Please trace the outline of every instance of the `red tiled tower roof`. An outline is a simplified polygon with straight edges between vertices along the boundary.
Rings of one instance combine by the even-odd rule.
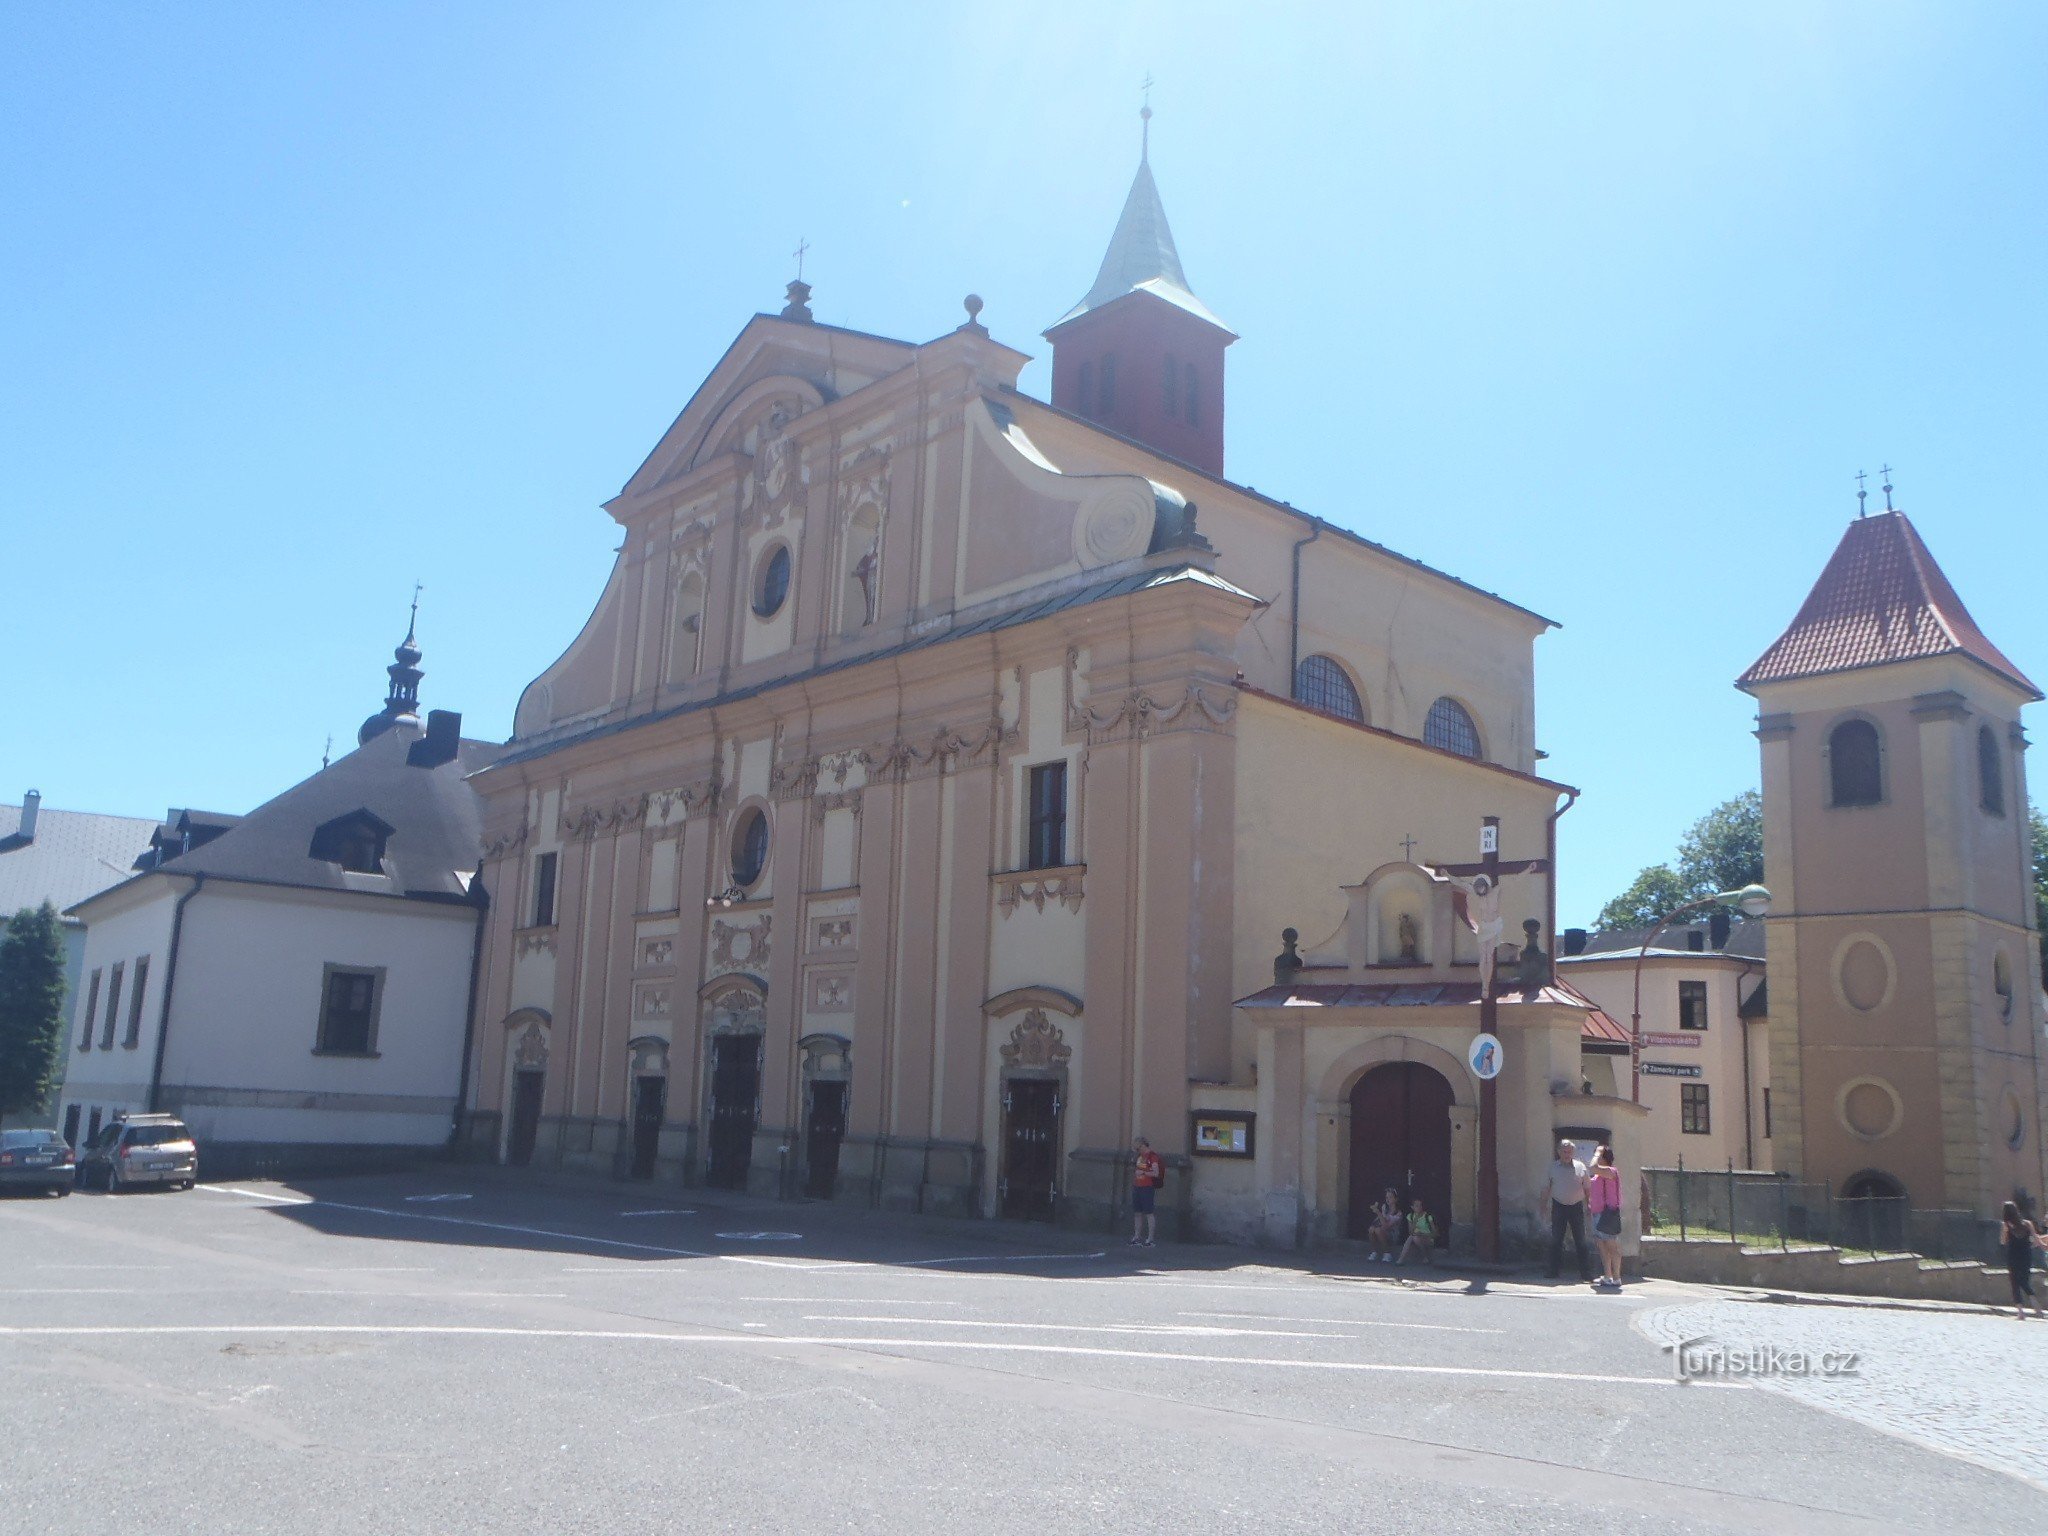
[[[1853,521],[1790,626],[1736,682],[1739,688],[1901,661],[1961,653],[1998,674],[2039,701],[2040,690],[1983,635],[1903,511],[1888,511]]]

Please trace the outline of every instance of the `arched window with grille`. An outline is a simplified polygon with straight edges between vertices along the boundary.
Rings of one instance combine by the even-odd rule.
[[[1423,736],[1424,743],[1475,760],[1482,755],[1478,730],[1469,712],[1455,699],[1445,696],[1434,700],[1426,717]]]
[[[1844,721],[1833,728],[1828,739],[1830,803],[1833,807],[1857,807],[1879,804],[1883,798],[1881,737],[1873,722],[1859,718]]]
[[[1197,372],[1193,363],[1184,365],[1184,380],[1183,413],[1185,422],[1192,427],[1199,427],[1200,419]]]
[[[1366,723],[1366,713],[1360,697],[1348,674],[1339,663],[1326,655],[1316,654],[1305,658],[1298,664],[1295,682],[1295,696],[1298,701],[1326,714],[1358,723]]]
[[[1978,737],[1978,768],[1980,784],[1980,804],[1987,813],[2002,816],[2005,812],[2005,802],[2003,764],[1997,735],[1990,725],[1980,726]]]

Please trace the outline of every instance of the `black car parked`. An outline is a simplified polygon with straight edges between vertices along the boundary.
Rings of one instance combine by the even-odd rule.
[[[25,1189],[62,1196],[69,1194],[75,1179],[76,1163],[72,1148],[56,1130],[44,1128],[0,1131],[0,1190]]]

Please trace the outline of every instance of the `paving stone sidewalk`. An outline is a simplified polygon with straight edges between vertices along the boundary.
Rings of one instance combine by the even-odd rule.
[[[1693,1355],[1719,1345],[1747,1362],[1791,1356],[1808,1365],[1853,1351],[1856,1366],[1847,1374],[1767,1374],[1752,1378],[1761,1386],[1871,1427],[2016,1477],[2048,1491],[2048,1321],[2016,1321],[2009,1312],[1912,1312],[1872,1307],[1807,1306],[1727,1299],[1646,1310],[1634,1320],[1638,1329],[1662,1346],[1701,1340]]]

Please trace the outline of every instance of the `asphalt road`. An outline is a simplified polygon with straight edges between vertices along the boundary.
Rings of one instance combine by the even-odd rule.
[[[2048,1507],[2026,1448],[2048,1445],[2048,1326],[1975,1316],[1913,1324],[1908,1345],[1895,1312],[1763,1306],[1657,1281],[1609,1298],[1572,1285],[1343,1273],[1220,1247],[1129,1248],[1028,1226],[934,1221],[717,1194],[458,1169],[414,1176],[0,1204],[0,1533],[606,1532],[975,1532],[2040,1530]],[[1787,1391],[1728,1378],[1678,1385],[1660,1339],[1696,1336],[1693,1315],[1752,1345],[1792,1315],[1884,1363],[1882,1393]],[[1961,1370],[1945,1329],[2039,1394],[2005,1406],[2033,1429],[1992,1441],[1928,1408],[1911,1418],[1916,1383]]]

